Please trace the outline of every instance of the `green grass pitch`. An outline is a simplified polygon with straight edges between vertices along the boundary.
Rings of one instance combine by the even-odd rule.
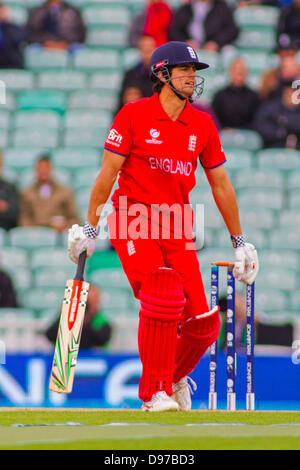
[[[0,449],[24,450],[41,449],[116,450],[221,450],[225,449],[254,450],[300,449],[300,412],[246,412],[242,411],[232,412],[220,411],[214,412],[206,411],[147,413],[138,410],[58,409],[27,409],[5,408],[0,411]]]

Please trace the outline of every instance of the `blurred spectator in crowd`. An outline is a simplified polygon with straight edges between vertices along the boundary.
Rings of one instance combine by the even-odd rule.
[[[95,286],[90,285],[87,302],[87,306],[85,314],[82,335],[80,343],[81,349],[88,349],[107,346],[112,334],[112,327],[106,318],[101,306],[101,290]],[[60,313],[57,319],[52,325],[50,325],[46,331],[46,336],[50,342],[55,343],[56,341],[60,317]]]
[[[14,308],[18,307],[17,297],[16,295],[14,286],[12,280],[8,274],[1,269],[0,270],[0,308]]]
[[[44,4],[35,8],[30,11],[27,26],[27,39],[29,43],[36,43],[51,48],[66,48],[71,44],[84,42],[86,31],[81,15],[80,11],[62,0],[47,0]]]
[[[0,3],[0,68],[23,68],[24,64],[23,59],[23,48],[25,41],[25,29],[11,22],[10,21],[10,13],[8,8],[4,4]]]
[[[61,232],[73,225],[80,222],[74,196],[73,191],[67,187],[57,183],[53,178],[52,173],[52,164],[49,157],[46,155],[39,158],[35,166],[36,176],[36,180],[33,185],[23,191],[21,195],[20,222],[20,226],[46,226],[51,227]]]
[[[229,68],[230,81],[229,85],[215,94],[212,103],[213,110],[214,110],[222,128],[251,128],[254,116],[259,106],[260,102],[258,94],[247,86],[247,79],[248,73],[246,65],[243,59],[237,57],[231,64]]]
[[[18,223],[19,212],[19,208],[20,200],[19,193],[15,185],[10,182],[6,181],[2,176],[3,166],[3,156],[0,151],[0,227],[6,230],[16,227]]]
[[[143,97],[140,89],[136,87],[130,87],[126,88],[123,94],[122,104],[124,105],[128,103],[134,102]]]
[[[293,0],[291,4],[284,6],[281,10],[277,28],[277,36],[279,41],[288,38],[292,42],[300,39],[300,0]]]
[[[224,0],[191,0],[191,2],[184,4],[176,10],[174,17],[169,30],[169,36],[170,40],[175,40],[187,42],[195,49],[204,48],[208,50],[217,51],[224,46],[233,42],[238,37],[238,29],[235,23],[232,11],[228,5]]]
[[[297,54],[300,49],[300,41],[296,41],[292,42],[288,40],[281,40],[275,52],[278,54],[279,60],[279,65],[270,69],[265,71],[261,80],[261,84],[259,92],[261,99],[269,99],[280,95],[280,88],[283,81],[295,79],[300,76],[300,65],[297,59]]]
[[[152,87],[152,83],[149,77],[149,66],[151,57],[155,47],[155,42],[153,38],[149,36],[142,36],[139,41],[138,49],[139,49],[140,60],[138,64],[126,72],[123,78],[120,90],[118,107],[117,112],[125,104],[130,101],[134,101],[133,96],[138,99],[142,97],[149,97],[153,95]],[[128,100],[128,89],[130,89],[130,100]]]
[[[265,101],[260,107],[255,118],[255,128],[261,135],[264,141],[264,147],[290,148],[295,148],[300,150],[300,94],[299,89],[292,88],[292,82],[288,82],[283,85],[281,96]]]
[[[138,47],[139,40],[142,35],[147,35],[153,37],[155,41],[155,47],[158,47],[168,41],[168,32],[172,20],[173,14],[172,10],[169,5],[167,0],[148,0],[145,7],[134,16],[129,33],[129,45],[132,47]]]

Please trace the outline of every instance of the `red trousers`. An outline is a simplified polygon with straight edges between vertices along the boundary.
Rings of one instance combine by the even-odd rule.
[[[116,250],[125,273],[133,290],[135,297],[137,297],[141,286],[143,282],[149,273],[160,267],[166,267],[174,269],[181,275],[186,302],[184,313],[185,317],[195,316],[208,311],[208,306],[198,259],[195,250],[186,250],[187,244],[190,248],[193,242],[185,239],[162,239],[140,238],[133,240],[126,238],[123,239],[115,238],[115,223],[113,218],[108,217],[108,222],[110,234],[110,240],[112,245]]]

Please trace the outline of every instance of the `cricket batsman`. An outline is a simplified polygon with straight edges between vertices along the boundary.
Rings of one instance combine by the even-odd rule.
[[[142,365],[142,373],[139,385],[139,395],[143,411],[190,410],[192,388],[188,377],[210,345],[216,341],[220,326],[219,307],[210,311],[207,301],[192,234],[193,223],[188,196],[195,184],[195,172],[199,159],[207,178],[217,206],[223,218],[231,237],[235,258],[234,277],[244,283],[254,283],[258,270],[258,257],[254,246],[246,242],[240,224],[238,207],[235,192],[224,168],[226,160],[215,125],[208,114],[196,110],[191,104],[194,97],[202,93],[204,79],[197,74],[199,70],[207,68],[207,64],[200,62],[195,50],[184,42],[171,41],[157,48],[152,55],[150,67],[154,93],[152,97],[139,100],[125,105],[116,116],[105,143],[102,166],[94,184],[91,194],[87,221],[83,227],[76,225],[69,230],[68,245],[69,256],[77,264],[80,252],[87,250],[87,257],[93,254],[101,210],[107,201],[118,176],[118,188],[112,196],[114,211],[107,217],[111,243],[117,252],[134,294],[140,301],[138,340],[139,353]]]

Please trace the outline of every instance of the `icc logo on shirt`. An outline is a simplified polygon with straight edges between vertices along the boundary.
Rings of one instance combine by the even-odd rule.
[[[161,132],[156,129],[152,128],[150,131],[150,134],[152,138],[157,139],[159,137],[160,133]]]

